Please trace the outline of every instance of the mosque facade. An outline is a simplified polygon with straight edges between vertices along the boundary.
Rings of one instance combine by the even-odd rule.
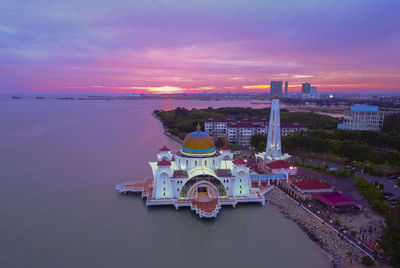
[[[255,174],[248,166],[246,161],[240,158],[234,159],[229,147],[225,146],[220,150],[216,149],[213,138],[201,130],[200,124],[195,131],[187,134],[179,151],[174,154],[165,146],[159,149],[157,156],[157,161],[149,162],[152,173],[152,177],[143,182],[129,182],[117,184],[116,189],[122,193],[139,192],[146,200],[146,204],[150,206],[157,205],[173,205],[177,210],[181,207],[189,207],[201,217],[215,217],[223,205],[230,205],[234,207],[239,203],[246,202],[265,203],[265,194],[273,188],[273,184],[280,180],[288,180],[289,166],[276,170],[270,174]],[[268,153],[258,156],[269,163],[284,159],[280,153],[280,139],[273,128],[273,137],[270,141],[270,132],[268,136],[268,145],[267,149]],[[274,116],[271,126],[280,127],[276,122],[279,118],[279,102],[278,110],[274,109],[270,111],[278,114]]]

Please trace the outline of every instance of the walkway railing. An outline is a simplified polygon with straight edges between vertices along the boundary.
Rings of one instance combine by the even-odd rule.
[[[310,210],[301,204],[293,198],[288,194],[278,187],[276,187],[277,189],[287,196],[294,202],[306,211],[310,213],[312,215],[317,219],[322,222],[332,230],[338,234],[340,234],[340,231],[338,230],[328,222],[324,220],[320,217],[315,214]],[[367,251],[361,247],[356,243],[346,236],[341,236],[345,239],[360,250],[362,252],[367,255],[371,258],[374,259],[373,255],[372,253]],[[369,250],[373,252],[372,249],[369,249]]]

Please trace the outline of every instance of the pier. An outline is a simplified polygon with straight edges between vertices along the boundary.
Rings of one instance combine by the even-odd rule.
[[[165,205],[171,205],[178,209],[181,207],[190,207],[191,210],[195,211],[200,218],[215,218],[223,205],[229,205],[235,208],[238,203],[259,203],[263,205],[265,204],[265,194],[273,188],[273,185],[261,185],[258,180],[252,180],[252,194],[248,196],[231,196],[215,198],[210,198],[206,199],[201,197],[189,199],[170,198],[158,199],[153,198],[152,194],[154,181],[153,178],[148,178],[144,181],[140,182],[127,182],[116,184],[115,189],[121,193],[140,193],[142,198],[146,198],[146,205],[150,206]]]

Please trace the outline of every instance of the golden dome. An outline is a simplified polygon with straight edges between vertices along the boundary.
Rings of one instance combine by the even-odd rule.
[[[189,133],[185,138],[183,142],[182,151],[182,152],[186,154],[197,155],[206,155],[210,154],[215,153],[215,145],[213,139],[206,133],[201,131],[200,126],[201,125],[198,125],[195,132]]]

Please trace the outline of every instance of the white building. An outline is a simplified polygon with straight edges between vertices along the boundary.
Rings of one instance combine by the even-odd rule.
[[[218,119],[209,119],[205,121],[205,132],[209,135],[215,138],[224,137],[227,131],[227,125],[230,123],[232,123],[236,122],[232,119],[220,119],[216,118]]]
[[[227,134],[228,142],[231,144],[235,144],[243,146],[249,146],[250,144],[251,138],[254,134],[258,133],[265,134],[266,132],[266,127],[259,124],[254,123],[250,122],[243,122],[241,123],[237,122],[239,123],[234,123],[228,124],[227,129]]]
[[[281,135],[283,136],[292,135],[297,132],[302,131],[307,132],[309,128],[298,123],[282,122],[280,125],[281,131]]]
[[[117,184],[116,189],[123,193],[130,192],[141,192],[143,197],[147,198],[146,205],[173,205],[177,208],[186,206],[197,212],[200,217],[215,217],[222,205],[235,205],[241,202],[252,202],[265,203],[264,194],[271,189],[268,179],[268,185],[260,185],[260,179],[257,180],[258,184],[252,183],[246,161],[239,159],[233,160],[229,148],[225,147],[220,151],[216,151],[213,139],[198,126],[196,131],[188,134],[184,140],[181,150],[174,154],[166,147],[161,148],[157,156],[157,161],[149,163],[152,171],[152,177],[143,182],[132,182]],[[276,176],[278,178],[287,180],[286,176]]]
[[[378,110],[378,106],[368,105],[362,105],[358,104],[350,106],[350,110],[346,110],[344,113],[344,117],[343,122],[338,124],[338,129],[349,130],[361,130],[374,131],[378,131],[382,128],[384,120],[384,112]]]
[[[249,146],[250,144],[251,136],[258,133],[263,134],[268,134],[269,121],[264,118],[258,118],[254,119],[252,118],[250,119],[241,119],[236,122],[230,119],[208,119],[205,123],[205,127],[206,133],[215,138],[222,137],[226,137],[229,144],[234,144],[244,146]],[[285,122],[281,124],[281,135],[285,136],[292,134],[299,131],[303,131],[307,132],[308,128],[300,124],[296,123]]]

